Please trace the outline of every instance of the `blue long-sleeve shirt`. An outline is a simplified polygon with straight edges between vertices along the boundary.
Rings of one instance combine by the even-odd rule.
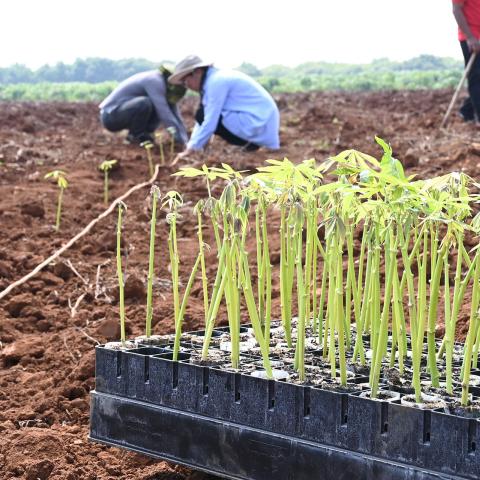
[[[99,108],[104,109],[112,109],[130,99],[141,96],[146,96],[151,100],[157,116],[159,125],[162,124],[166,127],[175,127],[175,139],[177,142],[186,143],[188,135],[179,111],[176,105],[170,105],[167,101],[167,86],[163,76],[159,70],[152,70],[133,75],[123,81],[100,103]]]
[[[201,150],[216,130],[220,117],[225,128],[239,137],[254,144],[274,149],[279,148],[279,112],[274,100],[266,90],[253,79],[239,71],[219,69],[215,67],[209,67],[207,71],[201,94],[204,111],[204,119],[201,125],[196,123],[186,148]]]

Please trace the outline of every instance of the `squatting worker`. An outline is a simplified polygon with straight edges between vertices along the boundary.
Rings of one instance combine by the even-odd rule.
[[[185,150],[175,157],[174,163],[194,152],[203,148],[213,134],[218,135],[229,143],[240,146],[248,151],[256,150],[262,146],[271,149],[279,149],[279,112],[276,103],[267,91],[259,84],[249,76],[239,71],[215,68],[211,63],[202,61],[198,56],[190,55],[185,58],[176,65],[173,73],[168,80],[172,85],[181,85],[199,93],[201,98],[200,104],[195,116],[196,123]]]
[[[480,20],[480,0],[453,0],[453,13],[459,28],[458,35],[466,66],[472,53],[475,52],[477,56],[468,77],[468,88],[469,96],[464,102],[460,109],[460,114],[465,121],[475,121],[478,123],[480,119]]]
[[[175,131],[175,142],[184,146],[188,139],[188,135],[176,103],[185,95],[186,89],[182,86],[177,86],[167,82],[173,68],[163,64],[159,69],[138,73],[121,82],[99,106],[101,123],[108,131],[117,132],[124,129],[128,129],[127,142],[139,144],[145,141],[154,141],[153,132],[161,125],[167,128],[173,127]]]

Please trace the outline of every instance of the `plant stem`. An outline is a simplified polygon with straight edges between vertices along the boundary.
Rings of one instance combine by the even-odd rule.
[[[206,360],[208,356],[208,350],[216,316],[224,290],[226,281],[225,264],[226,244],[223,242],[219,255],[218,267],[216,276],[212,290],[212,293],[210,298],[209,307],[205,329],[204,340],[202,350],[202,359]]]
[[[343,307],[344,303],[343,298],[343,253],[342,248],[343,240],[337,228],[335,247],[336,251],[336,273],[335,277],[336,282],[335,295],[335,310],[336,324],[338,339],[339,354],[340,374],[340,378],[342,386],[346,386],[347,381],[346,370],[345,345],[345,328],[344,319],[345,317]]]
[[[264,303],[265,281],[263,265],[263,260],[262,256],[263,252],[263,244],[262,233],[260,225],[260,220],[261,206],[260,204],[262,200],[259,198],[257,206],[255,213],[255,223],[256,227],[255,230],[256,242],[257,264],[257,276],[258,280],[257,284],[258,294],[258,313],[260,320],[263,326],[264,318]]]
[[[303,223],[303,213],[301,213],[301,221],[299,218],[296,228],[295,238],[296,248],[295,265],[296,263],[297,285],[298,309],[297,338],[295,356],[295,367],[299,374],[299,381],[305,381],[305,367],[304,363],[305,341],[305,288],[302,264],[303,243],[302,239]]]
[[[402,292],[400,292],[400,284],[398,276],[398,268],[397,263],[394,258],[393,273],[393,318],[395,319],[394,323],[396,328],[394,331],[398,347],[398,352],[399,370],[402,375],[404,371],[404,360],[406,356],[406,329],[402,301]],[[395,352],[392,344],[392,367],[394,364],[395,356]]]
[[[266,291],[265,294],[265,308],[264,331],[265,338],[268,343],[270,340],[271,308],[272,308],[272,270],[270,260],[269,245],[267,229],[267,214],[265,204],[262,204],[262,227],[263,249],[262,259],[264,266]]]
[[[326,323],[324,341],[324,350],[326,350],[326,340],[328,336],[328,356],[330,363],[331,377],[336,378],[336,356],[335,333],[336,313],[335,309],[336,299],[336,270],[335,255],[336,253],[334,248],[335,236],[332,234],[328,241],[326,252],[326,258],[328,258],[328,299],[326,317]]]
[[[125,333],[125,316],[124,293],[124,283],[122,267],[121,246],[122,220],[122,205],[119,203],[118,208],[117,235],[117,242],[116,246],[117,254],[117,272],[119,288],[119,304],[120,322],[121,342],[124,347],[126,338]]]
[[[428,364],[430,372],[432,387],[439,388],[439,373],[436,362],[435,328],[437,316],[440,280],[444,265],[444,258],[448,252],[449,243],[447,234],[439,253],[435,256],[436,258],[435,265],[430,284],[430,300],[428,316],[428,326],[427,330],[428,348]],[[437,245],[437,242],[433,242],[434,249]]]
[[[354,263],[353,248],[353,227],[349,225],[346,232],[346,238],[348,262],[345,298],[345,322],[347,346],[350,351],[351,337],[351,329],[352,299],[354,304],[354,310],[355,322],[357,321],[359,308],[357,301],[356,289],[356,279]]]
[[[152,207],[150,231],[149,256],[149,265],[147,281],[147,296],[146,319],[146,336],[148,339],[151,335],[151,331],[153,312],[153,285],[154,267],[155,245],[156,216],[157,203],[158,195],[157,191],[154,187],[152,190]]]
[[[227,225],[226,236],[229,240],[225,240],[225,244],[228,251],[225,261],[226,271],[226,284],[224,293],[226,302],[231,342],[231,359],[233,368],[238,369],[239,365],[239,331],[240,327],[239,308],[239,300],[237,297],[237,280],[236,242],[235,236],[233,232],[233,225]],[[227,234],[230,230],[230,235]]]
[[[147,156],[149,167],[149,171],[150,177],[152,177],[154,173],[153,159],[152,158],[151,150],[150,148],[146,148],[147,152]]]
[[[108,205],[109,195],[108,175],[108,170],[105,170],[104,175],[104,201],[105,205]]]
[[[61,215],[63,196],[64,188],[60,187],[58,198],[56,216],[56,220],[55,229],[58,233],[60,226],[61,219]]]
[[[470,319],[469,324],[469,328],[466,341],[462,368],[463,372],[462,379],[462,395],[461,402],[462,406],[467,406],[469,399],[469,385],[472,360],[472,353],[475,341],[475,337],[478,329],[479,317],[479,313],[478,309],[480,300],[480,287],[479,283],[480,275],[480,266],[478,249],[474,260],[475,266],[475,271],[473,277],[473,283],[471,307]]]
[[[254,332],[255,337],[260,347],[264,366],[267,378],[272,379],[273,375],[269,358],[269,339],[266,339],[263,334],[254,299],[253,294],[250,275],[250,271],[248,263],[248,257],[246,251],[242,251],[240,254],[243,260],[242,281],[243,290],[247,305],[248,311]]]
[[[182,325],[184,316],[190,293],[194,280],[199,264],[201,259],[200,254],[198,254],[187,284],[183,297],[181,305],[178,316],[176,320],[175,327],[175,335],[173,355],[173,360],[176,361],[178,360],[178,355],[180,347],[180,342],[182,331]]]
[[[444,339],[447,339],[449,328],[450,330],[451,314],[451,301],[450,294],[449,273],[449,269],[448,256],[444,256],[444,301],[445,335]],[[451,362],[452,358],[447,355],[446,358],[446,387],[447,393],[453,395],[452,370],[452,364]],[[448,347],[448,343],[442,342],[442,346],[443,345]],[[440,349],[437,355],[440,355],[442,349]]]
[[[163,145],[162,141],[159,142],[160,156],[160,163],[162,166],[165,165],[165,158]]]
[[[201,269],[202,281],[202,285],[204,305],[204,311],[205,327],[207,320],[207,313],[209,308],[208,293],[208,282],[205,263],[204,244],[203,240],[202,223],[202,214],[199,208],[197,211],[197,221],[198,225],[197,234],[199,246],[199,250]]]
[[[387,349],[388,329],[388,324],[393,282],[394,265],[396,260],[397,247],[392,228],[390,227],[385,248],[386,253],[389,257],[388,262],[388,269],[386,273],[385,290],[384,301],[380,324],[377,339],[373,349],[373,356],[371,383],[371,397],[376,399],[378,392],[380,375],[382,360]]]
[[[174,316],[174,321],[175,325],[177,324],[179,312],[180,305],[179,304],[179,260],[177,247],[176,226],[176,213],[174,210],[170,223],[170,231],[168,239],[169,252],[170,258],[171,271],[172,285],[173,294]]]
[[[281,212],[280,241],[281,248],[280,257],[280,289],[281,299],[282,321],[285,333],[286,341],[289,348],[292,348],[291,327],[291,289],[289,292],[288,261],[288,229],[286,219],[286,209],[285,205],[281,205]]]

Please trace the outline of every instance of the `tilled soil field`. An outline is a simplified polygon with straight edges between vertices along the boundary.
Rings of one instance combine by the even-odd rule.
[[[131,479],[154,480],[208,478],[205,474],[135,454],[89,442],[89,392],[94,386],[94,345],[119,338],[118,292],[115,269],[116,213],[106,216],[51,264],[0,300],[0,479]],[[103,204],[103,174],[97,169],[102,160],[117,159],[118,167],[111,172],[111,200],[121,196],[133,186],[148,180],[148,163],[144,149],[123,143],[123,137],[104,131],[99,124],[96,104],[4,103],[0,105],[0,291],[27,274],[108,208]],[[238,169],[251,170],[269,158],[288,158],[294,162],[313,157],[320,160],[352,147],[378,157],[380,152],[373,139],[376,134],[391,143],[395,156],[404,163],[407,172],[423,178],[461,169],[475,178],[480,167],[480,128],[462,122],[453,115],[448,131],[438,129],[452,91],[422,92],[320,93],[281,95],[276,98],[281,111],[281,151],[246,153],[215,139],[204,154],[192,159],[197,165],[227,163]],[[149,186],[129,195],[123,235],[124,253],[128,254],[126,288],[127,333],[132,337],[144,333],[149,230]],[[185,203],[179,225],[182,281],[186,281],[197,252],[196,221],[190,210],[206,193],[203,181],[171,178],[174,168],[161,167],[157,183],[163,193],[175,189],[183,194]],[[160,213],[158,225],[154,309],[154,333],[170,333],[174,329],[166,237],[165,211]],[[60,232],[54,230],[57,187],[43,176],[56,168],[66,171],[70,183],[64,195],[64,207]],[[201,288],[194,289],[185,318],[185,330],[201,328],[204,320]],[[191,128],[196,100],[189,97],[181,107],[186,121]],[[279,313],[278,282],[274,279],[274,313]],[[464,333],[467,304],[460,319],[458,334]],[[271,246],[272,263],[278,262],[278,243]],[[212,261],[210,277],[216,272]]]

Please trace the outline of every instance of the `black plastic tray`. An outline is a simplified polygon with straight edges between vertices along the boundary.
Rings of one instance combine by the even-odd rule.
[[[91,436],[93,440],[127,448],[188,465],[230,478],[258,480],[263,479],[402,479],[459,478],[478,479],[480,475],[479,429],[478,420],[460,417],[437,411],[425,411],[393,403],[362,398],[357,394],[349,394],[264,379],[211,367],[189,364],[187,353],[182,354],[180,361],[174,362],[168,349],[153,347],[119,351],[96,347],[96,391],[92,392]]]
[[[202,416],[110,395],[92,392],[91,439],[109,445],[123,448],[185,465],[230,479],[247,480],[426,480],[456,479],[461,477],[442,474],[357,453],[347,450],[297,439]]]

